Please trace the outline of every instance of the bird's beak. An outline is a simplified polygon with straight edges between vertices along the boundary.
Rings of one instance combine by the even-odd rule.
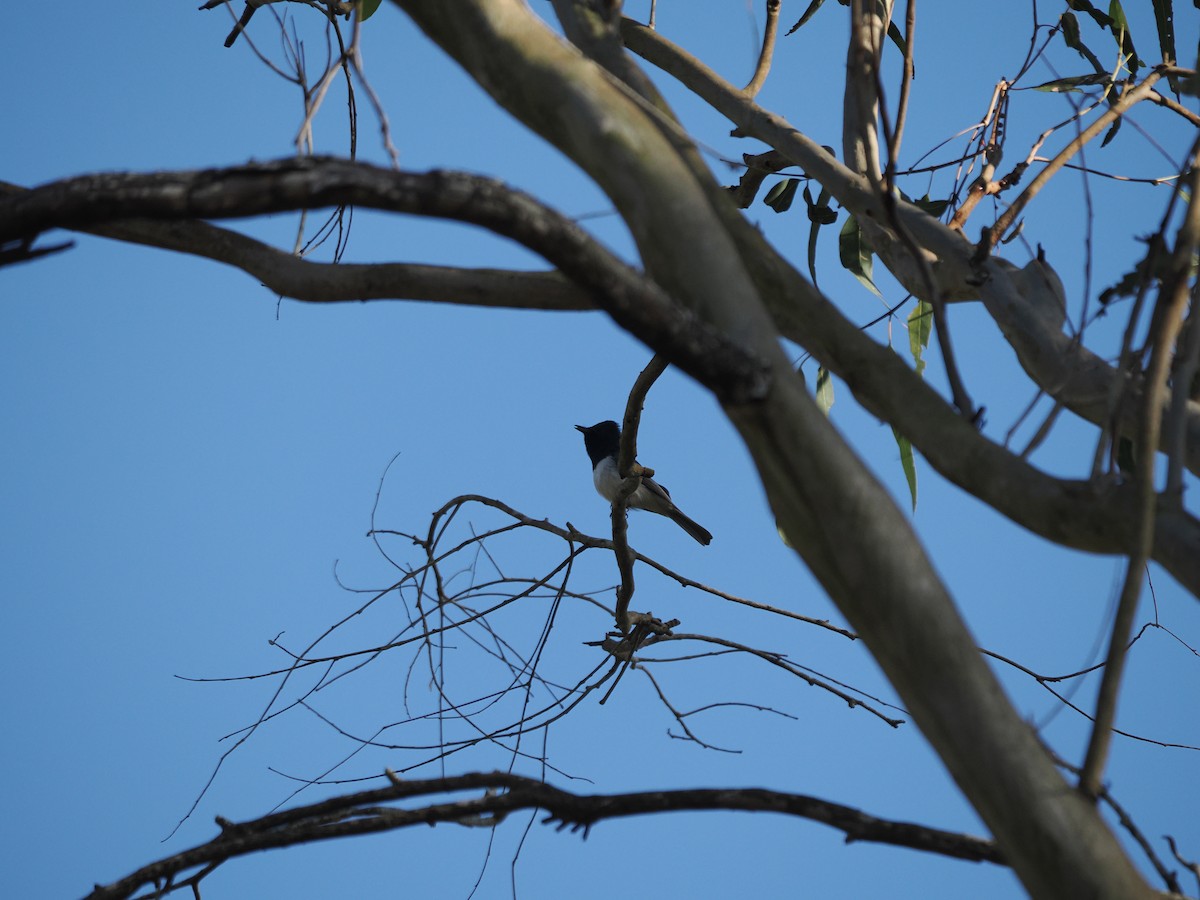
[[[587,429],[585,426],[575,425],[576,430],[586,433]]]

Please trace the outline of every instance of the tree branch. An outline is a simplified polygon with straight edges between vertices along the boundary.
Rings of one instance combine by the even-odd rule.
[[[1136,443],[1136,468],[1133,481],[1138,493],[1134,532],[1125,577],[1112,629],[1106,664],[1098,694],[1095,721],[1080,778],[1080,788],[1093,798],[1099,794],[1115,721],[1117,701],[1146,564],[1154,539],[1155,509],[1160,499],[1155,487],[1155,466],[1159,449],[1164,399],[1179,340],[1179,335],[1191,294],[1190,285],[1196,248],[1200,240],[1200,202],[1195,193],[1200,187],[1200,137],[1190,152],[1191,170],[1186,184],[1191,199],[1176,236],[1176,242],[1159,295],[1149,333],[1150,359],[1145,373],[1141,414],[1142,428]],[[1167,496],[1165,502],[1174,506],[1180,498]],[[1183,385],[1176,384],[1177,392],[1185,389]]]
[[[749,98],[755,97],[764,85],[770,69],[778,31],[778,18],[781,4],[781,0],[766,0],[766,23],[762,47],[754,72],[750,81],[743,89],[743,93]]]
[[[882,819],[856,809],[809,796],[751,788],[703,789],[591,795],[573,794],[533,779],[499,771],[425,780],[403,780],[393,777],[390,786],[348,795],[238,823],[217,819],[223,831],[216,839],[147,865],[111,884],[96,887],[87,900],[116,900],[132,896],[140,887],[168,885],[163,894],[183,886],[174,882],[175,877],[199,866],[212,865],[260,851],[349,836],[382,832],[441,822],[499,825],[512,811],[540,809],[546,813],[543,823],[586,834],[599,822],[622,817],[672,812],[729,810],[776,813],[815,821],[845,832],[847,842],[862,841],[899,846],[968,861],[1006,864],[993,842],[986,839],[905,822]],[[413,798],[464,792],[484,792],[482,796],[436,803],[409,809],[383,805]]]
[[[653,347],[666,352],[685,371],[713,385],[725,384],[732,395],[751,397],[765,390],[765,367],[733,342],[674,302],[659,287],[615,257],[570,220],[523,193],[494,180],[457,172],[408,173],[324,157],[307,157],[231,168],[142,175],[122,173],[85,176],[53,183],[0,199],[0,241],[29,238],[52,227],[80,228],[127,218],[179,219],[237,217],[345,204],[470,222],[513,239],[541,254],[584,290],[621,325]]]
[[[863,638],[961,788],[993,832],[1028,891],[1039,899],[1084,895],[1125,900],[1148,895],[1148,887],[1095,810],[1065,784],[1034,735],[1005,698],[901,510],[840,437],[796,377],[722,212],[709,191],[708,177],[693,171],[651,118],[587,58],[568,50],[520,0],[462,0],[452,6],[433,0],[397,0],[419,25],[503,106],[579,164],[611,198],[625,220],[655,280],[708,321],[770,364],[773,375],[768,390],[751,402],[722,404],[750,451],[776,516],[789,540]]]
[[[199,220],[124,219],[75,229],[83,233],[202,257],[241,269],[278,295],[305,302],[326,303],[391,299],[424,301],[498,308],[567,311],[592,311],[598,309],[588,295],[557,272],[448,267],[406,263],[322,263],[285,252],[246,235]],[[30,189],[0,180],[0,198],[25,192]]]
[[[618,472],[624,480],[616,500],[613,504],[613,541],[621,582],[617,592],[616,623],[623,635],[629,632],[629,607],[634,591],[633,556],[627,543],[626,506],[628,499],[640,485],[644,470],[636,463],[637,451],[636,447],[642,408],[648,391],[667,367],[667,359],[656,355],[640,373],[630,391],[623,416],[618,461]]]

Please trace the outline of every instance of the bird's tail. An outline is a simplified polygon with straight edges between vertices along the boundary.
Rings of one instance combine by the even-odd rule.
[[[676,507],[672,506],[669,516],[694,539],[702,545],[709,545],[712,539],[711,533],[696,522],[685,515]]]

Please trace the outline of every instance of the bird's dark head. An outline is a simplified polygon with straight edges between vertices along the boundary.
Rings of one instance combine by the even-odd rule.
[[[615,455],[619,451],[620,439],[620,429],[616,422],[610,420],[601,422],[589,427],[577,425],[574,427],[584,435],[585,447],[593,465],[606,457]]]

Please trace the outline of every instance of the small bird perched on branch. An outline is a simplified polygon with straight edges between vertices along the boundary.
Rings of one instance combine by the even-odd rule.
[[[585,447],[593,467],[593,481],[598,493],[611,503],[617,496],[622,482],[617,460],[620,444],[620,429],[616,422],[608,420],[589,427],[575,426],[584,436]],[[628,498],[627,507],[642,509],[670,518],[700,544],[707,545],[713,540],[711,533],[683,513],[672,500],[667,489],[648,476],[642,476],[640,485]]]

